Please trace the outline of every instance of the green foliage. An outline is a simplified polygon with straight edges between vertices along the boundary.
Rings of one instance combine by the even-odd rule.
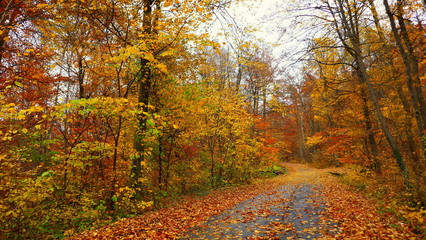
[[[73,234],[94,225],[108,222],[119,217],[127,217],[136,215],[160,205],[163,200],[184,193],[206,193],[212,188],[250,182],[264,165],[260,149],[264,144],[253,135],[252,128],[254,120],[247,112],[241,98],[227,91],[219,91],[207,85],[194,84],[170,88],[175,94],[168,92],[163,93],[174,97],[174,101],[166,101],[160,111],[150,106],[151,112],[143,114],[147,117],[147,130],[141,137],[146,147],[145,151],[146,161],[142,162],[145,176],[141,181],[144,195],[142,199],[135,199],[135,189],[131,188],[128,180],[130,173],[130,159],[137,154],[131,143],[139,112],[137,106],[125,99],[115,98],[102,98],[79,99],[47,109],[34,107],[15,112],[13,105],[3,105],[2,126],[9,124],[7,132],[3,132],[2,142],[14,143],[7,149],[2,149],[1,162],[2,181],[0,207],[2,236],[12,239],[33,236],[40,238],[52,238]],[[39,116],[35,125],[24,129],[18,126],[33,114]]]
[[[35,7],[52,14],[55,18],[32,23],[43,36],[36,40],[47,46],[33,55],[45,57],[55,64],[51,66],[40,66],[44,71],[19,70],[29,74],[18,81],[7,80],[0,88],[5,90],[0,95],[0,238],[9,239],[42,238],[58,238],[75,234],[84,229],[103,224],[122,217],[134,216],[161,205],[164,200],[188,193],[205,193],[213,188],[250,182],[260,170],[274,159],[275,152],[265,148],[266,142],[255,128],[258,116],[251,114],[246,99],[233,89],[231,82],[225,87],[220,76],[203,55],[207,51],[220,53],[218,43],[209,40],[207,35],[198,36],[192,32],[192,22],[197,26],[211,17],[211,1],[206,2],[179,6],[176,16],[152,11],[154,32],[140,29],[147,22],[141,22],[145,1],[136,3],[141,5],[133,6],[126,1],[118,1],[111,10],[111,4],[103,1],[76,2],[72,1],[55,5],[39,4]],[[53,74],[52,68],[63,69],[46,86],[38,85]],[[169,1],[156,1],[155,8],[165,7],[176,11]],[[140,101],[141,90],[146,90],[148,100]],[[117,27],[114,33],[107,27],[110,23]],[[133,160],[140,160],[140,166],[132,166]],[[0,80],[9,78],[0,72]],[[27,50],[26,57],[35,50]],[[189,22],[180,22],[190,16]],[[256,62],[246,63],[253,67]]]
[[[111,124],[115,118],[126,116],[127,122],[131,121],[132,111],[127,100],[102,98],[96,99],[73,101],[67,104],[57,106],[48,112],[41,108],[31,108],[22,110],[18,112],[8,109],[2,116],[1,126],[12,124],[9,128],[23,123],[14,120],[18,117],[23,121],[28,119],[30,115],[35,114],[41,116],[36,125],[16,131],[11,137],[4,137],[3,141],[10,142],[9,149],[3,149],[0,162],[2,187],[1,192],[0,208],[2,236],[9,239],[31,237],[40,238],[51,238],[62,236],[67,229],[72,231],[86,228],[101,219],[108,220],[106,213],[108,209],[108,193],[112,191],[111,185],[113,177],[124,173],[111,172],[109,164],[114,152],[114,145],[110,142],[98,138],[93,134],[100,130],[97,126],[90,125],[96,123]],[[39,126],[59,126],[48,129]],[[77,126],[71,127],[75,121]]]
[[[287,172],[287,168],[283,167],[284,166],[276,165],[274,163],[274,165],[266,167],[261,171],[259,173],[260,177],[265,178],[270,178],[275,177],[279,175],[286,174]]]

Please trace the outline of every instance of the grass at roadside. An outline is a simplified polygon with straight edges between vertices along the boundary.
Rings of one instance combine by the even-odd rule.
[[[259,172],[259,177],[262,178],[270,178],[285,174],[288,172],[288,169],[285,167],[281,165],[278,165],[274,164],[274,165],[267,167],[262,171]]]

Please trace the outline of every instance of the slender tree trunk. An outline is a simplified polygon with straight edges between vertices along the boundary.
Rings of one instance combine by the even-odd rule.
[[[118,124],[116,132],[113,137],[114,137],[114,142],[113,163],[113,179],[111,185],[110,196],[108,200],[107,206],[110,211],[114,210],[114,207],[115,203],[113,200],[113,198],[116,192],[117,178],[117,171],[118,153],[118,149],[121,135],[121,131],[123,120],[123,119],[120,115],[118,118]],[[112,129],[111,127],[111,131],[115,131]]]
[[[298,138],[299,146],[300,158],[304,160],[307,160],[305,148],[305,142],[306,136],[305,138],[304,120],[302,114],[300,111],[301,110],[297,110],[298,113],[295,114],[297,114],[296,121],[298,122],[297,127],[298,125]]]
[[[160,138],[159,142],[159,146],[158,163],[157,161],[158,167],[158,182],[159,188],[160,190],[164,190],[163,187],[163,158],[164,152],[163,147],[163,143]]]
[[[238,67],[236,79],[236,83],[235,86],[236,92],[239,92],[239,88],[242,80],[243,69],[243,65],[240,63],[238,63]],[[239,61],[239,53],[237,56],[237,61]]]
[[[426,103],[424,98],[419,75],[418,60],[415,55],[413,46],[408,34],[403,17],[402,2],[399,0],[397,2],[397,15],[393,13],[387,0],[383,0],[384,5],[388,16],[395,41],[402,58],[405,67],[406,81],[411,100],[411,105],[414,111],[417,125],[417,132],[422,142],[423,154],[426,158],[426,140],[424,135],[426,123]],[[400,29],[397,28],[394,16],[397,17]]]
[[[412,127],[412,116],[406,116],[405,119],[406,130],[407,148],[406,152],[409,157],[411,161],[412,170],[414,174],[417,198],[422,201],[423,204],[426,203],[425,195],[424,194],[424,190],[422,186],[422,177],[425,167],[421,160],[421,156],[418,153],[418,149],[416,145],[415,137],[411,131]],[[410,106],[406,97],[403,93],[402,87],[398,85],[397,89],[398,95],[405,111],[408,112],[410,111]]]
[[[266,121],[266,114],[267,116],[266,112],[267,96],[267,91],[265,86],[262,90],[262,95],[263,107],[262,105],[263,109],[263,120]]]
[[[409,173],[400,150],[395,140],[390,131],[386,122],[379,103],[377,95],[373,86],[367,73],[367,68],[364,62],[361,46],[360,37],[359,35],[358,12],[353,10],[351,4],[346,0],[338,0],[338,14],[341,20],[342,29],[338,26],[337,19],[335,20],[336,30],[345,49],[354,59],[356,64],[355,69],[360,80],[362,82],[366,85],[369,97],[373,104],[377,118],[378,118],[381,129],[392,150],[394,158],[404,179],[405,185],[407,189],[411,189],[411,183]],[[329,9],[335,17],[334,10],[330,7]]]
[[[142,186],[141,182],[143,169],[142,168],[142,164],[145,160],[145,151],[146,147],[144,141],[143,136],[147,130],[147,123],[146,125],[147,117],[146,113],[150,110],[148,108],[151,89],[151,72],[148,65],[148,61],[144,59],[140,59],[140,63],[143,69],[141,76],[139,80],[138,103],[140,104],[141,112],[138,117],[138,126],[137,131],[135,135],[134,145],[139,155],[133,158],[132,163],[131,173],[132,179],[132,186],[135,190],[139,198],[142,191]]]
[[[404,178],[406,187],[409,189],[411,188],[409,173],[402,155],[400,150],[394,138],[391,134],[388,127],[381,109],[377,96],[368,76],[366,70],[365,64],[362,59],[361,55],[357,54],[356,55],[357,71],[360,78],[364,81],[367,86],[369,92],[370,98],[374,106],[375,110],[377,116],[382,130],[392,150],[395,159],[400,171]],[[356,53],[361,50],[354,46]]]
[[[259,90],[257,86],[254,86],[253,89],[254,89],[253,94],[253,111],[254,115],[258,115],[259,113]]]
[[[214,187],[215,185],[215,153],[214,149],[215,145],[215,141],[212,139],[215,137],[212,137],[210,143],[211,144],[210,147],[211,169],[211,186]]]
[[[84,83],[85,72],[83,64],[84,57],[80,56],[78,56],[78,71],[77,75],[79,91],[79,99],[81,99],[85,98]]]
[[[371,114],[370,110],[368,106],[368,98],[363,86],[361,86],[362,88],[361,92],[361,96],[363,104],[363,113],[365,120],[365,129],[367,136],[367,144],[368,152],[371,153],[371,158],[373,166],[374,171],[377,173],[381,173],[381,163],[379,162],[378,155],[378,149],[374,134],[373,124],[372,123]]]
[[[405,129],[407,145],[407,154],[411,160],[411,165],[412,165],[415,178],[416,188],[417,194],[420,199],[422,195],[420,187],[420,178],[423,173],[424,167],[421,162],[421,157],[418,153],[418,146],[416,146],[416,141],[411,130],[412,128],[412,118],[415,118],[413,111],[410,107],[410,103],[405,95],[401,82],[396,82],[396,91],[400,100],[404,110],[408,115],[404,118],[405,124]],[[383,42],[383,46],[385,51],[385,55],[389,64],[392,68],[392,76],[388,80],[389,82],[394,81],[395,77],[398,73],[394,63],[393,57],[391,54],[391,48],[388,43],[383,32],[377,12],[373,0],[369,0],[370,6],[379,38]],[[424,148],[422,143],[421,148]]]
[[[146,148],[143,137],[147,129],[147,116],[146,114],[149,110],[148,106],[151,94],[152,82],[153,81],[148,59],[140,58],[140,67],[141,69],[138,81],[138,103],[140,104],[141,112],[138,117],[138,128],[135,135],[134,146],[138,153],[138,154],[132,161],[131,173],[132,187],[135,191],[135,197],[140,198],[142,194],[142,186],[141,182],[143,169],[142,168],[142,164],[145,160],[145,150]],[[151,38],[153,33],[153,22],[154,18],[153,9],[153,5],[156,0],[144,0],[143,31],[147,38]]]

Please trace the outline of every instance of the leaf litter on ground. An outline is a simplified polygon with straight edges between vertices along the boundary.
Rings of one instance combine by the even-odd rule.
[[[239,239],[389,239],[419,239],[411,230],[408,225],[391,215],[381,215],[378,211],[377,205],[369,199],[342,183],[326,169],[319,170],[299,164],[285,164],[290,170],[288,174],[269,179],[250,185],[225,188],[216,190],[205,196],[184,196],[182,200],[170,206],[144,214],[138,217],[123,219],[112,224],[71,237],[71,239],[224,239],[228,238]]]

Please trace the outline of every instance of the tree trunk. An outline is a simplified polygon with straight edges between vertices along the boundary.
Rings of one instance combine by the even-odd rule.
[[[410,189],[411,187],[410,179],[408,170],[404,161],[400,150],[396,143],[394,138],[391,134],[380,107],[377,96],[371,82],[370,81],[366,71],[366,67],[360,55],[356,57],[357,68],[357,72],[362,80],[367,86],[369,93],[370,99],[372,102],[382,130],[391,148],[396,162],[402,175],[403,175],[407,189]],[[355,52],[358,50],[357,47],[353,47],[356,49]]]
[[[377,173],[381,173],[381,163],[379,162],[378,155],[378,149],[374,134],[374,133],[370,110],[368,106],[368,98],[363,85],[362,88],[361,92],[361,96],[363,104],[363,113],[365,120],[365,129],[367,136],[367,145],[368,153],[371,154],[371,158],[372,166],[375,172]]]
[[[146,149],[143,137],[147,129],[146,120],[147,122],[147,116],[146,114],[149,110],[148,106],[149,104],[149,100],[151,93],[152,80],[153,81],[148,59],[140,58],[140,69],[138,81],[138,103],[140,104],[141,112],[138,117],[138,128],[136,134],[135,132],[134,146],[138,153],[138,155],[132,160],[131,175],[132,188],[135,190],[135,197],[140,198],[142,194],[142,186],[141,182],[143,169],[142,168],[142,164],[145,160],[145,149]],[[154,37],[152,36],[153,30],[153,23],[154,17],[152,8],[155,0],[144,0],[143,32],[144,32],[147,38]]]
[[[141,59],[140,62],[143,69],[139,80],[138,101],[141,109],[138,118],[138,126],[137,131],[135,135],[134,146],[138,153],[138,155],[132,159],[132,165],[131,171],[132,181],[132,186],[136,192],[136,196],[140,197],[142,190],[141,177],[142,179],[142,164],[145,160],[145,149],[146,149],[144,141],[143,136],[147,130],[147,123],[146,125],[147,118],[146,114],[149,110],[148,106],[151,89],[151,72],[148,65],[148,61],[144,59]]]
[[[83,64],[84,57],[80,56],[78,56],[78,71],[77,75],[79,91],[79,99],[81,99],[85,98],[84,87],[84,82],[85,72]]]
[[[242,80],[243,69],[243,65],[240,63],[238,63],[238,68],[237,72],[235,88],[237,93],[239,92],[240,85]],[[237,61],[239,61],[239,55],[237,55]]]
[[[396,82],[396,91],[400,100],[404,110],[408,114],[405,118],[405,131],[406,135],[407,147],[406,152],[409,157],[412,166],[415,179],[417,195],[420,200],[422,193],[420,187],[420,178],[422,174],[424,167],[421,163],[421,157],[418,153],[418,146],[416,146],[416,139],[411,130],[412,128],[412,118],[415,118],[413,111],[410,107],[410,103],[405,95],[401,82]],[[369,0],[371,10],[373,14],[374,20],[378,35],[383,44],[388,64],[392,67],[392,75],[388,82],[395,81],[393,78],[398,75],[398,71],[395,67],[393,57],[391,54],[391,47],[387,41],[383,32],[377,12],[373,0]],[[424,145],[422,144],[421,148],[424,148]]]
[[[388,16],[395,41],[404,63],[406,76],[406,83],[410,94],[411,102],[411,107],[413,108],[416,120],[418,135],[422,142],[423,154],[426,158],[426,142],[424,133],[426,124],[426,103],[423,94],[419,72],[419,63],[414,53],[413,45],[410,39],[405,25],[405,21],[403,18],[402,2],[399,0],[397,2],[397,13],[399,14],[394,15],[391,10],[388,0],[383,0],[384,5]],[[398,30],[394,17],[397,17],[399,26]]]
[[[351,4],[346,0],[338,0],[338,14],[341,20],[341,30],[338,23],[332,7],[329,8],[335,18],[336,31],[345,49],[354,59],[356,64],[355,69],[361,82],[365,84],[367,88],[369,97],[373,104],[377,118],[378,118],[381,129],[392,150],[394,158],[404,179],[405,186],[409,189],[411,189],[411,183],[409,173],[399,148],[396,143],[394,138],[391,134],[383,114],[375,91],[367,73],[367,68],[364,62],[361,46],[359,31],[358,16],[359,11],[354,11]]]

